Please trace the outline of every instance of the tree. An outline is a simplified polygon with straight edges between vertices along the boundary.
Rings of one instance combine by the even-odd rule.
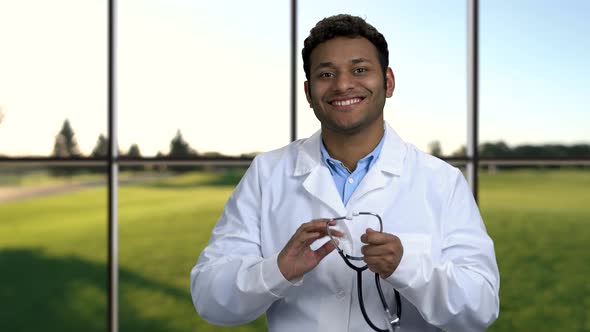
[[[428,148],[431,155],[438,157],[442,156],[442,148],[440,142],[437,140],[436,140],[429,143],[428,144]]]
[[[129,149],[127,153],[127,156],[131,158],[141,158],[141,153],[138,145],[136,144],[132,144]]]
[[[500,157],[509,157],[513,156],[513,151],[504,141],[499,141],[494,143],[488,142],[481,144],[479,148],[479,153],[480,157],[485,157],[483,158],[489,157],[493,158]]]
[[[464,145],[462,145],[450,155],[453,157],[463,157],[467,156],[466,146]]]
[[[184,139],[180,131],[181,130],[177,130],[176,136],[172,140],[170,144],[170,151],[168,156],[174,158],[184,158],[189,157],[196,154],[190,147],[190,146]]]
[[[132,159],[136,159],[141,158],[141,153],[138,145],[136,144],[132,144],[127,152],[125,156]],[[144,166],[140,164],[136,165],[131,165],[126,168],[130,170],[133,171],[140,171],[144,170]]]
[[[65,158],[80,157],[81,155],[77,142],[75,138],[75,134],[70,124],[69,120],[66,119],[63,124],[61,129],[57,135],[56,135],[53,152],[53,156],[56,157]]]
[[[184,139],[179,129],[177,132],[175,136],[172,140],[170,144],[170,151],[168,155],[169,158],[182,159],[188,158],[192,156],[196,156],[197,154]],[[193,166],[181,165],[176,166],[170,166],[169,169],[175,172],[182,172],[191,171],[197,168]]]
[[[102,134],[100,134],[97,140],[96,146],[94,148],[91,154],[91,157],[99,158],[104,157],[106,157],[108,153],[108,147],[109,143],[107,138]]]
[[[82,156],[81,154],[75,138],[75,134],[68,119],[66,119],[63,124],[61,129],[56,136],[52,156],[60,158],[78,158]],[[80,168],[57,166],[52,166],[48,168],[50,173],[55,176],[71,176],[81,172]]]
[[[96,158],[105,158],[108,156],[109,146],[109,139],[107,138],[102,134],[100,134],[97,140],[97,142],[90,156]],[[117,148],[117,155],[119,156],[121,155],[121,151],[118,145]]]

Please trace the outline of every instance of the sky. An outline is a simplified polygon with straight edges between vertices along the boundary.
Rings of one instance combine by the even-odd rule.
[[[119,146],[124,151],[132,144],[138,144],[145,157],[168,152],[170,141],[179,129],[194,149],[200,152],[216,151],[231,155],[271,150],[287,144],[290,139],[290,2],[285,0],[220,1],[168,0],[118,0],[117,15],[117,129]],[[573,143],[590,142],[590,42],[587,36],[590,31],[590,2],[582,0],[480,0],[480,141],[504,141],[510,144]],[[56,135],[64,120],[69,118],[82,152],[90,153],[99,135],[107,133],[107,0],[0,0],[0,107],[4,117],[0,125],[0,154],[13,156],[50,155]],[[427,151],[429,142],[440,140],[444,153],[451,154],[467,141],[466,0],[372,1],[331,0],[327,1],[298,0],[298,55],[310,29],[323,17],[344,12],[362,16],[384,34],[389,43],[390,63],[396,77],[396,91],[386,104],[385,118],[405,140]],[[307,137],[320,127],[308,106],[303,91],[304,74],[300,58],[297,64],[298,138]]]

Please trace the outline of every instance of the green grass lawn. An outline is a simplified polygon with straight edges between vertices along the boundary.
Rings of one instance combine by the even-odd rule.
[[[590,172],[564,170],[560,171],[514,171],[501,173],[495,176],[481,176],[480,207],[489,233],[494,240],[501,277],[500,297],[501,305],[500,317],[489,331],[538,331],[545,330],[568,331],[590,331]]]
[[[539,330],[590,331],[590,243],[590,171],[508,171],[493,175],[482,174],[480,186],[480,205],[487,228],[494,240],[501,276],[501,315],[490,331],[534,331]],[[106,331],[106,231],[107,209],[105,188],[94,188],[78,192],[0,204],[0,319],[3,331]],[[239,175],[207,174],[200,173],[173,177],[151,183],[122,186],[119,192],[120,331],[264,331],[267,323],[262,318],[248,325],[235,328],[224,328],[208,325],[198,317],[192,306],[189,290],[189,272],[208,240],[212,228]]]

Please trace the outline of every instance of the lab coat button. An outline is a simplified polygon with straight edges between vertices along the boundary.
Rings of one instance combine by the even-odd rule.
[[[337,297],[340,298],[344,298],[346,294],[344,290],[339,290],[336,294]]]

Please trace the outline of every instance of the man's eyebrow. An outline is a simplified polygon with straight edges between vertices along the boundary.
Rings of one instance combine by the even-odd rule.
[[[336,65],[332,62],[322,62],[318,64],[314,69],[315,70],[326,68],[334,68],[335,66]],[[356,58],[351,60],[351,64],[356,65],[356,64],[365,63],[371,63],[373,62],[368,59],[364,58]]]
[[[357,64],[365,62],[371,63],[371,61],[367,59],[363,58],[355,58],[357,59],[352,59],[351,62],[353,64]]]
[[[334,67],[334,63],[332,62],[321,62],[323,63],[319,63],[319,65],[315,67],[316,71],[318,69],[330,67]]]

